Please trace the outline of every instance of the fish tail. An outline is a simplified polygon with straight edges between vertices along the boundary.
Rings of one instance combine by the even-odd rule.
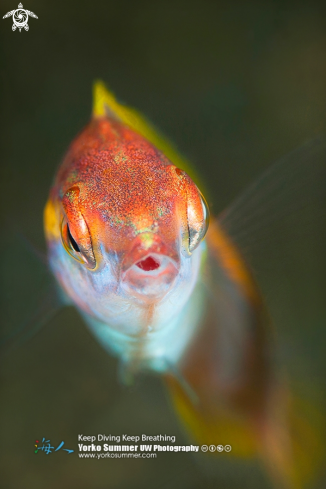
[[[277,394],[266,422],[261,431],[260,448],[259,452],[267,471],[274,482],[276,488],[285,489],[302,489],[309,487],[317,476],[321,466],[325,451],[322,435],[323,416],[311,401],[283,392]]]
[[[268,414],[258,421],[257,417],[253,417],[234,412],[226,406],[216,406],[215,412],[207,414],[199,405],[192,405],[189,398],[173,376],[166,376],[165,381],[175,409],[191,438],[200,445],[229,445],[232,450],[228,453],[222,452],[208,453],[208,455],[228,456],[240,460],[261,459],[267,473],[274,485],[275,489],[306,489],[316,477],[321,466],[325,450],[322,439],[322,416],[311,402],[290,396],[285,389],[279,389],[271,401]]]

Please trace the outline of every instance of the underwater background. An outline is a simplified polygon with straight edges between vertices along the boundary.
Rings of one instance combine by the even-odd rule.
[[[48,279],[32,248],[45,251],[42,216],[49,189],[56,170],[69,144],[90,118],[93,80],[101,78],[121,101],[140,110],[162,131],[193,164],[203,184],[212,213],[218,215],[256,178],[277,159],[326,131],[326,4],[320,1],[153,1],[28,1],[24,7],[34,12],[39,19],[29,18],[29,32],[12,32],[12,18],[0,20],[1,99],[1,320],[5,337],[16,331],[45,302],[42,294]],[[62,310],[37,333],[1,357],[0,448],[0,488],[17,488],[144,489],[251,488],[267,489],[273,487],[257,461],[237,461],[225,455],[208,464],[202,457],[179,453],[160,453],[156,459],[120,459],[86,460],[62,451],[49,455],[33,453],[35,440],[50,439],[55,445],[64,440],[66,448],[77,450],[77,434],[175,435],[179,446],[190,442],[177,419],[159,378],[145,375],[129,390],[117,382],[117,361],[106,354],[87,330],[75,309],[67,308]],[[281,362],[300,394],[311,403],[322,420],[325,412],[326,270],[325,196],[320,193],[301,221],[300,216],[289,227],[285,222],[271,231],[271,239],[255,253],[258,280],[270,306],[280,340]],[[309,487],[325,488],[326,476],[321,471]],[[13,0],[1,1],[1,17],[17,6]],[[255,230],[259,244],[260,227]]]

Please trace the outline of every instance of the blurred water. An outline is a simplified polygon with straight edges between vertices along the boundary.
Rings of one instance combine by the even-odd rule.
[[[201,171],[212,210],[216,214],[228,205],[236,195],[276,159],[326,129],[326,18],[324,2],[272,1],[261,2],[159,1],[126,1],[64,2],[60,0],[52,4],[31,0],[26,7],[38,15],[38,20],[31,19],[29,32],[12,32],[10,18],[1,22],[1,196],[4,237],[2,244],[2,317],[5,325],[18,324],[37,301],[36,292],[30,298],[26,292],[42,280],[37,263],[28,254],[18,235],[8,238],[9,227],[19,230],[38,247],[44,249],[42,211],[55,170],[70,141],[89,119],[91,107],[91,86],[94,78],[102,78],[123,101],[138,108],[154,122]],[[190,456],[182,454],[163,454],[155,460],[80,460],[63,452],[49,457],[33,453],[33,441],[44,436],[75,447],[78,433],[174,434],[179,444],[186,443],[186,437],[174,416],[159,379],[146,377],[131,391],[123,389],[116,381],[116,362],[105,354],[90,335],[72,308],[60,312],[38,335],[2,360],[1,445],[1,487],[8,489],[19,487],[106,488],[171,488],[228,487],[269,488],[270,484],[256,463],[234,465],[219,461],[219,470],[213,476]],[[276,315],[292,319],[286,345],[294,345],[300,331],[299,347],[305,362],[298,362],[299,354],[294,354],[296,382],[324,380],[324,324],[322,291],[325,283],[324,237],[314,234],[309,245],[294,253],[286,251],[284,269],[289,279],[281,284],[271,269],[261,280],[269,282]],[[4,0],[1,5],[2,15],[16,7],[11,0]],[[290,287],[293,282],[305,285],[296,295]],[[325,480],[321,477],[313,487],[325,487]],[[314,324],[304,327],[312,316]]]

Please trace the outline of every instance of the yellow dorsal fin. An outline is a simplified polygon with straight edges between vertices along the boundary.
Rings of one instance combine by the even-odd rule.
[[[169,141],[162,135],[136,110],[123,105],[118,102],[113,94],[109,91],[101,80],[94,82],[93,93],[93,117],[106,117],[108,113],[117,118],[144,137],[158,149],[177,167],[186,171],[193,180],[199,185],[199,180],[186,159],[182,157]]]

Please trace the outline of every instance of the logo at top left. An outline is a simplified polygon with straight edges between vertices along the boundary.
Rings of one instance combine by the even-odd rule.
[[[12,16],[13,21],[12,30],[14,31],[18,28],[20,32],[23,27],[27,32],[29,29],[28,20],[29,16],[38,19],[38,17],[32,12],[23,8],[23,4],[19,3],[18,8],[9,12],[6,13],[3,17],[3,19],[7,18],[11,16]]]

